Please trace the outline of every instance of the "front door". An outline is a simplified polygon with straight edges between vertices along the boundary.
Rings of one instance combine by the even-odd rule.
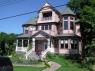
[[[44,44],[43,48],[44,46],[44,52],[48,47],[48,43],[46,42],[44,42],[43,46]]]
[[[41,52],[46,50],[48,46],[47,41],[45,40],[36,40],[36,44],[35,51],[37,52]]]

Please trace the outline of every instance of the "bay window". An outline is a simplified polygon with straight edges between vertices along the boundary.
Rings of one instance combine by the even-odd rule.
[[[71,49],[77,49],[78,47],[78,41],[76,40],[71,40]]]

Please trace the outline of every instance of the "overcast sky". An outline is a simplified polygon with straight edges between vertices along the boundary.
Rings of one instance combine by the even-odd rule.
[[[0,0],[0,19],[5,17],[12,16],[19,14],[25,13],[33,11],[38,10],[45,4],[45,0]],[[25,15],[13,18],[0,20],[0,32],[13,33],[19,34],[22,33],[22,24],[23,24],[28,21],[31,17],[35,17],[37,14],[38,13],[33,13],[31,14]],[[63,5],[67,3],[69,1],[67,0],[48,0],[49,3],[54,6]]]

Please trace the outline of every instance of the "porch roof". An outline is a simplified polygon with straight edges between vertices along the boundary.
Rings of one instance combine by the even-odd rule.
[[[20,34],[20,36],[19,34],[17,38],[29,38],[33,36],[29,34]]]
[[[61,35],[57,35],[57,37],[81,37],[75,34],[59,34]]]
[[[46,37],[51,37],[53,36],[49,34],[41,30],[42,31],[39,31],[33,35],[31,36],[34,37],[35,37],[40,34],[45,37],[48,38]]]

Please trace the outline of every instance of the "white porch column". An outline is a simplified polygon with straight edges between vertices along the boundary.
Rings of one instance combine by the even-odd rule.
[[[22,49],[23,47],[23,38],[22,40]]]
[[[29,38],[28,40],[28,47],[29,45]]]
[[[73,40],[69,39],[68,42],[68,49],[71,50],[71,41]]]
[[[34,52],[35,50],[35,38],[33,38],[32,41],[32,45]]]
[[[46,39],[48,40],[48,48],[50,48],[50,39]]]
[[[18,44],[18,38],[16,41],[16,50],[17,52]]]
[[[18,47],[18,38],[16,41],[16,47]]]
[[[82,41],[79,41],[79,45],[78,43],[79,47],[78,45],[79,51],[80,56],[82,53]]]
[[[59,39],[58,44],[59,44],[58,48],[58,50],[59,48],[58,53],[60,53],[61,45],[61,41],[63,41]]]

